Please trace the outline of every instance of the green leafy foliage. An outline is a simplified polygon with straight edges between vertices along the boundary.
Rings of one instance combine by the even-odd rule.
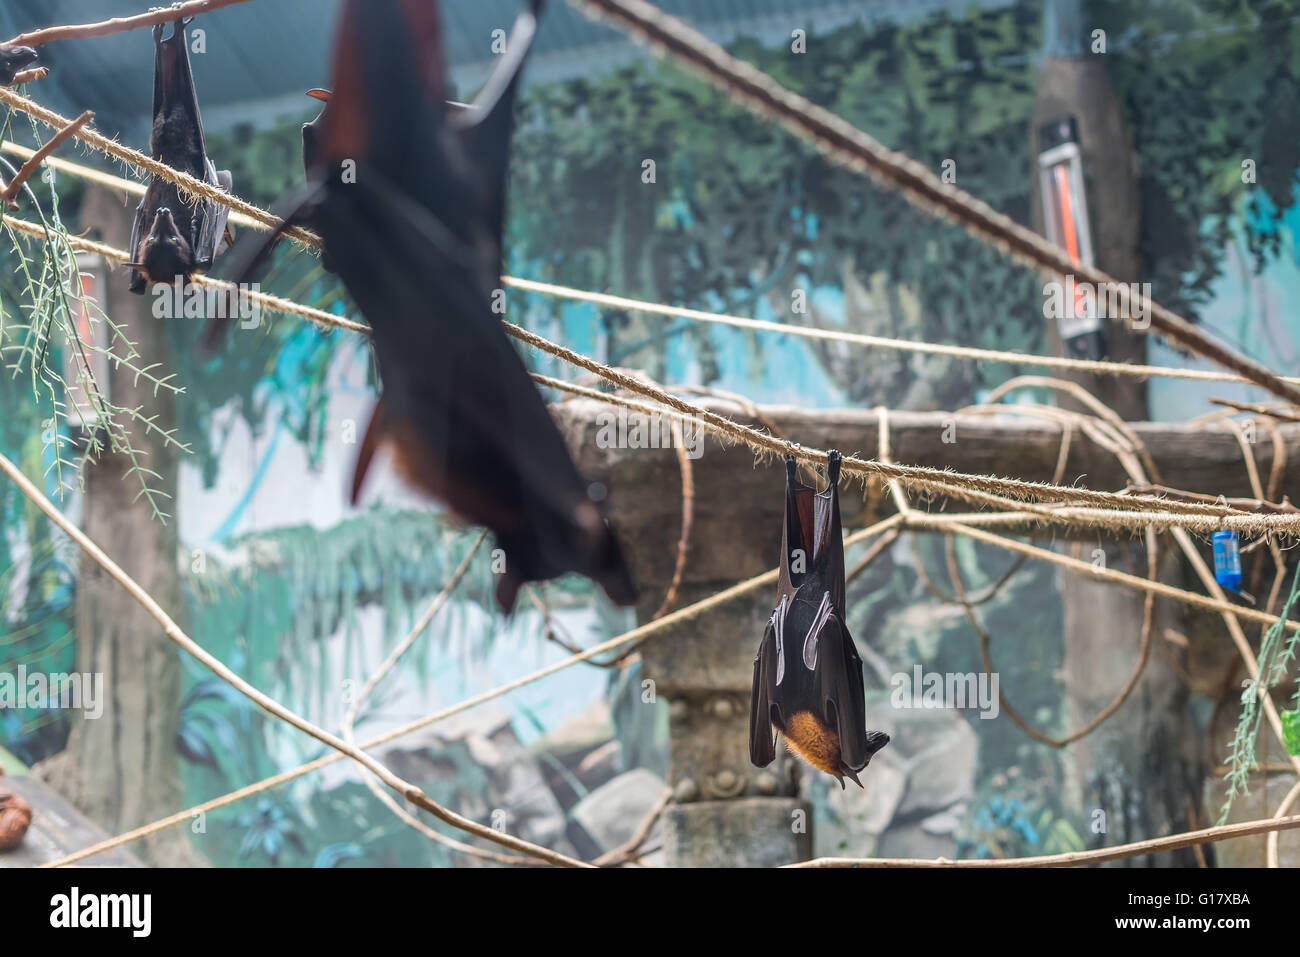
[[[1294,576],[1291,591],[1280,613],[1279,621],[1269,628],[1261,644],[1258,656],[1258,681],[1247,681],[1241,695],[1241,710],[1231,746],[1229,761],[1230,768],[1226,778],[1228,786],[1219,821],[1220,825],[1226,822],[1236,795],[1249,793],[1248,782],[1249,771],[1256,765],[1256,747],[1259,729],[1264,711],[1261,701],[1272,689],[1286,679],[1287,665],[1295,659],[1300,642],[1300,632],[1286,630],[1285,624],[1300,593],[1300,566]]]
[[[159,485],[160,475],[145,463],[149,452],[138,442],[142,434],[185,451],[175,430],[159,427],[157,415],[142,407],[128,408],[111,402],[103,385],[94,378],[92,359],[98,358],[151,384],[155,394],[164,390],[177,395],[185,390],[157,362],[145,365],[127,331],[84,293],[75,253],[60,214],[58,179],[53,170],[45,171],[41,196],[29,181],[23,191],[44,233],[39,239],[20,232],[0,214],[0,226],[11,243],[12,270],[0,277],[0,374],[15,382],[26,380],[32,397],[22,400],[26,416],[35,416],[48,465],[42,471],[58,497],[80,483],[82,467],[109,450],[130,460],[129,474],[140,484],[140,494],[159,521],[169,518],[164,501],[171,493]],[[84,397],[96,421],[96,429],[83,431],[79,443],[72,438],[68,404],[69,389],[73,387]],[[107,327],[106,345],[98,344],[93,334],[84,338],[77,333],[77,322]],[[0,137],[8,135],[14,112],[9,111],[0,127]],[[0,160],[11,176],[16,172],[7,159]],[[33,134],[39,141],[40,129],[31,119]],[[71,380],[64,372],[73,369]]]
[[[1294,755],[1300,755],[1300,710],[1289,710],[1281,712],[1281,719],[1283,730],[1284,742],[1289,754]]]

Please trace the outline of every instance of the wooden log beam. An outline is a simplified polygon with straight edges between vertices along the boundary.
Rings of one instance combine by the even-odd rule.
[[[61,795],[51,787],[30,775],[0,775],[0,791],[8,790],[14,792],[31,806],[33,812],[30,826],[21,844],[12,850],[0,854],[0,869],[34,867],[58,859],[64,855],[107,839],[109,835],[74,807]],[[100,867],[143,867],[131,851],[122,848],[97,854],[83,862],[83,866]]]
[[[671,578],[675,549],[639,547],[663,540],[675,544],[680,514],[680,471],[672,447],[637,447],[635,412],[622,410],[624,428],[619,438],[619,407],[576,398],[553,407],[578,456],[581,467],[608,487],[611,517],[628,545],[638,582],[666,584]],[[697,524],[710,517],[693,540],[685,577],[686,582],[711,582],[744,578],[776,564],[783,499],[783,475],[776,463],[759,464],[746,446],[723,447],[713,436],[705,436],[693,464]],[[1059,424],[1022,415],[995,416],[951,413],[894,411],[889,414],[892,456],[899,463],[1050,482],[1057,462],[1062,436]],[[1154,459],[1160,484],[1195,492],[1234,497],[1254,497],[1234,429],[1226,423],[1194,425],[1141,422],[1132,425]],[[875,457],[880,422],[873,411],[856,409],[813,410],[763,405],[758,411],[786,438],[814,447]],[[1076,428],[1062,483],[1110,491],[1124,490],[1129,479],[1115,456]],[[1280,494],[1300,501],[1300,423],[1278,425],[1287,453]],[[893,510],[887,499],[868,502],[856,489],[841,491],[845,525],[863,525]],[[1275,451],[1267,428],[1258,427],[1253,448],[1261,475],[1267,480]],[[728,400],[706,400],[700,404],[730,418],[761,428],[764,424]],[[667,421],[645,432],[659,439],[669,433]],[[725,541],[706,529],[728,528]],[[1055,527],[1056,535],[1069,536],[1069,528]]]

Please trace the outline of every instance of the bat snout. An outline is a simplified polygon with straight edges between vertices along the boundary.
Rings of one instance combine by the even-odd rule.
[[[168,207],[161,207],[156,211],[150,231],[149,238],[155,240],[179,237],[174,218]]]
[[[188,276],[195,268],[192,249],[178,229],[170,209],[161,206],[156,212],[149,233],[141,242],[136,259],[147,278],[154,282],[169,283],[179,276]]]

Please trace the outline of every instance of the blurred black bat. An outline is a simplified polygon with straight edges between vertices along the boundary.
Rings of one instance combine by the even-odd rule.
[[[34,48],[18,45],[0,43],[0,86],[8,86],[14,83],[16,75],[29,67],[39,57],[37,52]]]
[[[130,242],[133,269],[129,289],[143,295],[148,283],[167,283],[210,268],[223,239],[231,241],[226,226],[228,208],[214,201],[187,202],[174,183],[154,175],[135,213]],[[164,25],[154,26],[155,69],[150,147],[152,158],[228,192],[233,189],[230,171],[217,171],[208,156],[190,62],[185,29],[193,17],[177,22],[169,39],[164,39]]]
[[[316,118],[302,125],[302,150],[305,170],[310,178],[314,169],[318,169],[321,161],[320,130],[331,96],[331,91],[319,88],[306,91],[306,95],[326,104]],[[322,267],[331,273],[335,271],[330,261],[327,249],[321,252]],[[470,109],[470,105],[448,100],[447,104],[455,112]],[[507,102],[504,106],[504,113],[509,121],[511,103]],[[308,220],[304,225],[314,229],[314,225]],[[509,128],[504,132],[508,139]],[[503,154],[508,158],[508,148]]]
[[[843,789],[846,776],[861,786],[858,774],[890,739],[886,732],[866,730],[862,663],[845,623],[845,568],[838,494],[841,454],[830,451],[826,490],[818,492],[797,480],[795,458],[787,457],[786,495],[777,606],[767,626],[754,665],[750,719],[750,754],[753,765],[764,768],[775,759],[776,733],[781,733],[791,751],[814,767],[836,777]]]
[[[506,559],[496,592],[500,607],[509,611],[522,584],[576,571],[597,581],[615,602],[633,604],[637,595],[616,539],[602,512],[603,491],[582,479],[546,406],[492,308],[499,293],[505,185],[514,97],[521,68],[535,32],[538,2],[530,3],[517,19],[499,63],[475,102],[463,110],[447,105],[438,5],[430,0],[344,0],[335,51],[332,95],[305,140],[310,166],[306,196],[285,221],[313,226],[322,237],[329,261],[370,323],[383,390],[360,447],[352,484],[354,503],[377,450],[391,448],[398,472],[416,488],[445,502],[465,520],[491,528]],[[249,259],[249,270],[276,240],[273,234]]]

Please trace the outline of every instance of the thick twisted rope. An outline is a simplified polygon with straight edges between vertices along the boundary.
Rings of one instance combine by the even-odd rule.
[[[848,473],[900,481],[924,491],[986,505],[1019,510],[1019,520],[1122,529],[1185,527],[1193,531],[1210,532],[1222,528],[1261,534],[1269,528],[1287,531],[1300,528],[1300,523],[1288,521],[1285,529],[1270,523],[1275,516],[1250,513],[1222,506],[1211,512],[1200,511],[1174,499],[1098,492],[1064,486],[987,477],[843,456],[843,470]],[[697,423],[724,440],[741,442],[761,454],[791,454],[799,461],[826,464],[827,453],[744,426],[683,401],[662,390],[642,385],[633,389],[671,407],[664,408],[615,394],[607,393],[540,374],[532,374],[535,381],[563,392],[648,413]],[[1045,506],[984,490],[991,488],[1048,499],[1057,494],[1063,499],[1096,503],[1116,503],[1114,508],[1067,507],[1054,504]],[[610,369],[619,386],[640,381]],[[567,360],[570,350],[554,353]]]
[[[1263,534],[1270,531],[1300,534],[1300,514],[1258,514],[1216,504],[1183,502],[1175,499],[1097,491],[1074,487],[963,473],[943,469],[894,465],[845,455],[842,467],[850,474],[897,479],[921,489],[984,504],[1036,509],[1044,521],[1093,527],[1132,528],[1154,523],[1161,527],[1183,527],[1206,534],[1225,527],[1243,534]],[[503,329],[515,338],[626,389],[652,399],[729,440],[743,442],[763,454],[793,455],[801,462],[826,465],[827,453],[745,426],[686,401],[642,379],[606,365],[503,320]],[[199,276],[193,280],[201,286],[243,296],[267,310],[305,318],[324,326],[369,334],[368,325],[261,292],[241,289],[227,282]],[[69,235],[66,239],[72,248],[94,252],[118,262],[128,262],[128,253],[103,243]],[[47,234],[42,225],[8,217],[3,222],[17,231],[39,238]],[[1047,503],[1076,502],[1095,508],[1037,507],[1028,499]],[[630,400],[589,390],[575,394],[589,394],[617,404],[627,404]],[[1140,522],[1128,516],[1137,511],[1144,513]],[[579,387],[560,385],[571,392]]]

